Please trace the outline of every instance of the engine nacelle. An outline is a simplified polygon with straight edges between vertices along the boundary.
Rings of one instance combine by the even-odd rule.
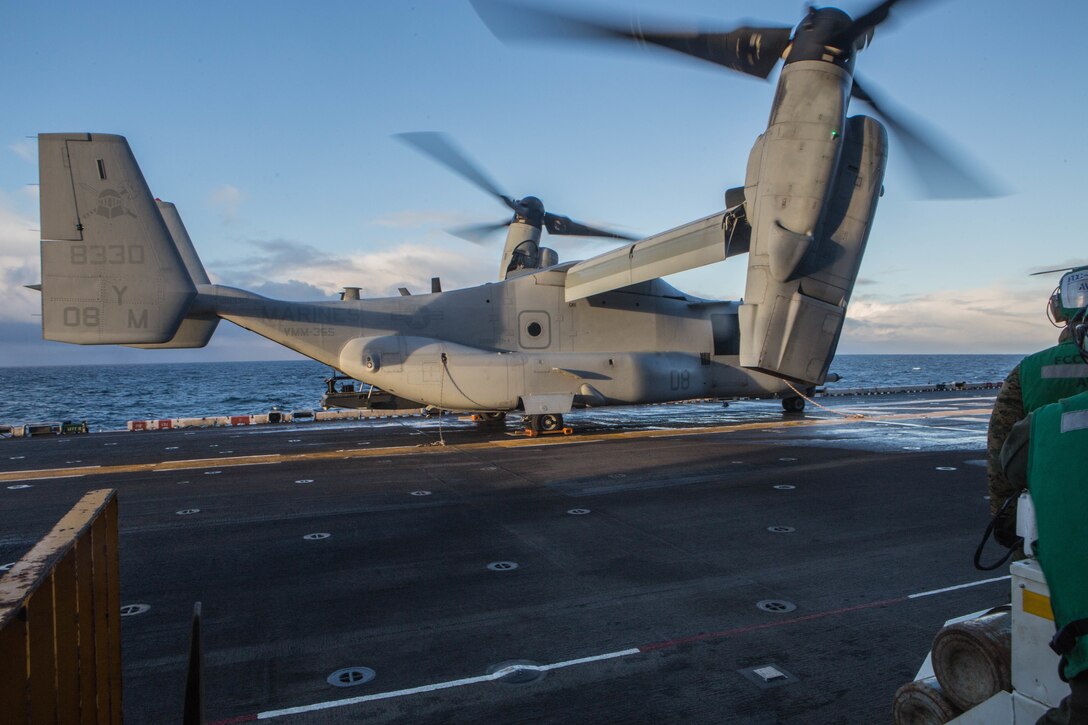
[[[815,235],[831,194],[843,144],[845,114],[852,80],[847,71],[833,64],[820,61],[803,61],[789,64],[784,68],[767,130],[757,141],[750,155],[745,184],[746,214],[753,231],[750,253],[779,282],[787,282],[815,243]]]
[[[542,232],[541,228],[523,222],[515,221],[507,227],[507,239],[505,244],[500,266],[499,279],[506,279],[509,274],[524,269],[535,269],[540,267],[540,243]]]
[[[840,137],[833,137],[831,124],[824,139],[791,140],[794,151],[805,150],[813,157],[811,169],[796,175],[797,189],[781,164],[786,157],[774,158],[781,138],[772,135],[774,126],[758,141],[752,157],[759,153],[762,161],[749,163],[749,180],[759,184],[747,198],[756,200],[749,214],[753,229],[744,303],[739,310],[741,340],[739,361],[742,366],[806,384],[823,384],[841,332],[847,304],[855,283],[882,186],[887,154],[887,135],[881,123],[860,115],[847,120]],[[824,184],[826,201],[820,202],[820,173],[831,166],[829,156],[836,156],[831,185]],[[835,146],[838,153],[831,154],[828,147]],[[758,179],[750,178],[758,167]]]

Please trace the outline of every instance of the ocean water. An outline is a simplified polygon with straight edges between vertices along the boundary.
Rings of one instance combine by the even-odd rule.
[[[317,409],[331,369],[315,361],[297,361],[19,367],[0,368],[0,424],[86,420],[92,430],[118,430],[130,420],[264,413],[276,406],[284,410]],[[957,382],[975,383],[1001,381],[1022,357],[1017,355],[840,355],[829,369],[843,378],[828,388],[852,388],[926,385]]]
[[[330,368],[314,361],[298,361],[189,363],[132,365],[103,365],[0,368],[0,424],[72,420],[86,420],[91,430],[114,430],[124,428],[128,420],[263,413],[275,406],[285,410],[316,409],[325,388],[323,381],[331,375]]]
[[[833,361],[829,371],[841,376],[843,380],[826,386],[830,389],[841,388],[895,387],[960,382],[974,383],[1001,382],[1024,356],[1018,354],[954,355],[839,355]]]

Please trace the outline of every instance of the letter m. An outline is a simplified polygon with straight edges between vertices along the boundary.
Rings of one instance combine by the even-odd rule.
[[[148,309],[144,308],[141,312],[140,316],[138,318],[134,310],[130,309],[128,311],[128,329],[139,328],[148,328]]]

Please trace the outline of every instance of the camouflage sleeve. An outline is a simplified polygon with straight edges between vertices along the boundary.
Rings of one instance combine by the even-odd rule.
[[[1029,455],[1031,424],[1033,414],[1029,414],[1026,418],[1022,419],[1013,426],[1002,448],[1000,456],[1000,463],[1001,469],[1012,486],[1018,489],[1028,487],[1027,471]]]
[[[1016,423],[1025,417],[1023,405],[1019,365],[1006,378],[996,398],[989,425],[987,440],[987,473],[991,515],[996,515],[1005,500],[1020,490],[1020,486],[1009,480],[1001,466],[1001,450]],[[1010,548],[1016,545],[1017,539],[1015,531],[1016,506],[1014,500],[996,523],[994,534],[995,541]]]
[[[1014,425],[1025,416],[1022,399],[1019,367],[1017,365],[1005,380],[997,396],[989,424],[987,440],[987,474],[991,513],[996,513],[1004,500],[1020,488],[1008,481],[1001,468],[1000,455],[1002,447]]]

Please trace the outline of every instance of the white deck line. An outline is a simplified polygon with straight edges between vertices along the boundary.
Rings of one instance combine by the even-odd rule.
[[[641,648],[632,648],[618,651],[542,665],[516,665],[500,669],[493,673],[397,690],[317,703],[289,708],[259,712],[256,719],[262,720],[335,708],[379,700],[390,699],[495,681],[518,671],[526,670],[530,671],[543,672],[606,660],[630,656],[641,653]],[[1012,578],[1007,575],[998,577],[911,594],[906,597],[907,600],[915,599],[1006,580]]]
[[[934,590],[912,594],[908,596],[908,599],[914,599],[944,593],[951,591],[979,586],[985,584],[1008,580],[1011,578],[1009,574],[1004,576],[997,577]]]
[[[624,657],[640,653],[638,647],[624,650],[543,665],[519,665],[504,668],[490,674],[441,682],[417,687],[338,700],[322,702],[304,706],[262,712],[257,714],[257,719],[270,719],[287,715],[299,714],[378,700],[389,699],[494,681],[521,670],[538,671],[548,671],[615,658]]]

